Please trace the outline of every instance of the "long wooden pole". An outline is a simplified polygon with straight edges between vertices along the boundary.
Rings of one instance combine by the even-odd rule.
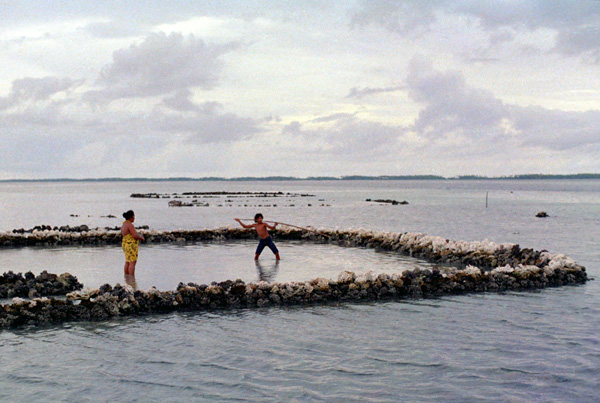
[[[307,231],[317,233],[323,236],[329,237],[329,235],[323,234],[315,230],[290,224],[285,223],[277,221],[271,221],[263,220],[263,222],[272,223],[278,223],[278,224],[290,227],[296,228]],[[253,219],[246,219],[244,218],[239,220],[252,221],[256,221]]]

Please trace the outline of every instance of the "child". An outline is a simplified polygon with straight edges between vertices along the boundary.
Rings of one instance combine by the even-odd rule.
[[[255,228],[260,238],[259,244],[256,250],[254,259],[257,260],[265,247],[268,246],[276,256],[276,260],[280,260],[279,252],[272,239],[269,234],[268,229],[274,230],[278,224],[276,221],[273,226],[263,222],[263,215],[259,213],[254,216],[255,224],[246,225],[242,223],[240,219],[236,218],[235,220],[244,228]]]

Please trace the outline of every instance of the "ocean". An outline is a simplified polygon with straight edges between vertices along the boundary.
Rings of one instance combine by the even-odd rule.
[[[594,401],[600,388],[600,286],[593,280],[586,284],[528,292],[489,293],[397,302],[347,303],[303,307],[251,309],[120,318],[100,323],[76,323],[0,332],[0,401],[255,401],[266,402],[511,401]],[[121,213],[132,208],[136,214],[135,225],[157,230],[196,229],[238,225],[233,218],[250,218],[260,211],[267,219],[307,227],[426,233],[456,240],[506,242],[568,255],[586,267],[591,279],[600,273],[600,180],[368,180],[364,181],[252,181],[0,182],[0,232],[43,225],[60,226],[120,227]],[[174,289],[179,282],[205,283],[240,278],[246,281],[303,281],[317,277],[335,278],[342,270],[392,272],[432,265],[427,262],[374,250],[275,240],[283,258],[278,265],[267,248],[257,266],[252,259],[256,243],[247,241],[198,244],[141,245],[135,287]],[[87,286],[124,283],[122,250],[117,246],[73,247],[0,249],[0,271],[72,273]],[[199,207],[169,207],[170,200],[198,201]],[[165,198],[130,198],[133,193],[159,193]],[[182,195],[189,192],[230,192],[224,196]],[[251,192],[281,192],[279,197],[264,199]],[[366,199],[408,201],[405,205],[373,202]],[[549,213],[547,218],[535,217],[540,210]]]

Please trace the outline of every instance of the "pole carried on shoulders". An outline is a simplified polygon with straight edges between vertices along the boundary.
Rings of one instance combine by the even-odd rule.
[[[319,231],[307,228],[294,225],[281,222],[277,221],[271,221],[263,220],[263,222],[270,223],[275,223],[286,226],[296,228],[307,231],[316,233],[323,236],[327,237],[331,237],[330,236],[319,232]],[[241,219],[239,220],[250,221],[256,221],[253,219]]]

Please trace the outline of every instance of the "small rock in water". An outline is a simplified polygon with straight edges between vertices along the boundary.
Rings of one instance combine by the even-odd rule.
[[[400,201],[389,199],[374,199],[376,200],[369,199],[364,200],[368,202],[384,203],[394,205],[405,205],[409,204],[407,200]]]
[[[543,218],[544,217],[549,217],[549,216],[545,211],[541,211],[537,213],[536,216],[537,217]]]

